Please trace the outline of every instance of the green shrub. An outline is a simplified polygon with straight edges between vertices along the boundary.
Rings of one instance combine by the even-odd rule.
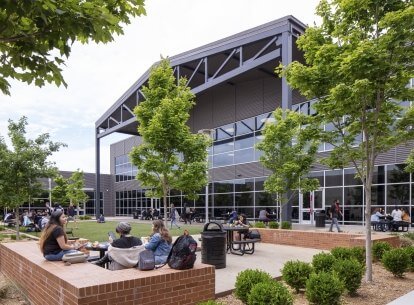
[[[92,219],[90,215],[83,215],[78,217],[80,218],[78,219],[83,220],[88,220]]]
[[[263,271],[255,269],[256,270],[250,269],[242,271],[237,275],[235,286],[235,294],[238,299],[245,303],[247,302],[249,293],[254,285],[263,282],[269,281],[273,281],[272,277],[267,273]]]
[[[259,221],[255,223],[254,226],[254,227],[259,228],[264,228],[267,226],[263,223],[265,222]]]
[[[404,248],[405,252],[408,254],[409,258],[409,268],[408,266],[409,271],[414,272],[414,246],[412,246]]]
[[[343,282],[338,278],[336,274],[332,273],[321,272],[319,273],[312,273],[306,284],[306,290],[305,295],[307,299],[311,304],[324,305],[337,305],[341,304],[340,300],[342,294],[344,290]]]
[[[281,225],[281,229],[290,229],[288,230],[292,229],[292,225],[291,222],[287,221],[283,221]]]
[[[223,303],[215,301],[216,300],[207,300],[209,301],[205,301],[198,303],[196,304],[198,305],[223,305]]]
[[[402,235],[402,236],[406,237],[414,241],[414,232],[408,232]]]
[[[267,281],[265,282],[259,283],[253,286],[248,296],[248,300],[247,305],[260,305],[264,304],[269,305],[293,305],[293,298],[291,294],[287,288],[280,283],[275,281]]]
[[[362,278],[365,270],[364,265],[355,259],[350,260],[337,260],[333,266],[333,270],[337,275],[340,280],[345,284],[345,287],[348,291],[350,295],[355,295],[357,291],[361,284]]]
[[[312,261],[312,265],[314,269],[315,272],[330,272],[332,269],[333,265],[336,261],[336,259],[332,254],[328,253],[320,253],[315,255],[314,254]]]
[[[410,257],[408,253],[402,248],[396,248],[398,249],[393,249],[384,253],[381,260],[383,264],[386,269],[394,274],[394,276],[398,277],[402,277],[404,273],[408,270],[410,262]]]
[[[385,242],[377,242],[373,244],[372,248],[372,252],[374,260],[381,261],[384,253],[391,250],[392,248],[392,247],[389,243]]]
[[[405,236],[406,235],[400,235],[399,237],[400,243],[400,247],[407,247],[414,246],[414,240],[410,238]]]
[[[9,236],[11,240],[16,240],[16,238],[17,238],[15,234],[13,234]]]
[[[357,260],[360,264],[365,265],[366,255],[366,253],[365,248],[361,247],[352,247],[351,249],[352,253],[352,257]]]
[[[278,229],[279,227],[279,223],[275,221],[270,221],[269,224],[269,228],[272,229]]]
[[[305,288],[306,282],[313,270],[312,266],[308,263],[303,262],[299,261],[289,261],[285,263],[285,264],[282,270],[282,277],[285,282],[291,287],[295,289],[298,294],[299,290]]]
[[[352,259],[354,255],[353,250],[350,248],[340,247],[336,247],[331,250],[332,255],[337,259],[341,260]]]

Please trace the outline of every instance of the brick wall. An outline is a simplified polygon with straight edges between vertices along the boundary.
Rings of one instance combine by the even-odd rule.
[[[197,263],[193,269],[180,271],[171,269],[167,266],[157,270],[147,271],[140,271],[136,269],[128,269],[116,271],[110,271],[88,263],[76,264],[65,266],[63,262],[47,262],[41,255],[36,242],[16,242],[14,243],[0,244],[0,271],[17,284],[25,293],[32,304],[47,305],[65,304],[70,305],[108,305],[113,304],[122,305],[145,304],[151,305],[186,304],[196,304],[201,301],[215,298],[215,271],[213,266]]]
[[[260,232],[262,242],[276,244],[288,245],[302,247],[329,250],[335,247],[344,247],[363,246],[365,243],[365,239],[364,235],[358,234],[327,232],[317,232],[293,230],[269,229],[258,229]],[[392,246],[397,247],[399,246],[399,240],[398,236],[381,235],[372,235],[373,242],[380,241],[384,241],[389,242]]]

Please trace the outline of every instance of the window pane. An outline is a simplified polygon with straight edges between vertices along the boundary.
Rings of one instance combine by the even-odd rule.
[[[387,204],[388,206],[392,205],[409,205],[409,184],[397,184],[395,185],[387,185]]]
[[[217,207],[230,207],[234,206],[233,201],[233,194],[215,194],[214,197],[214,206]]]
[[[269,193],[263,192],[257,192],[256,194],[255,192],[256,202],[256,206],[273,206],[275,205],[271,195]]]
[[[237,150],[246,148],[250,148],[254,146],[254,136],[253,134],[249,134],[235,139],[234,149]]]
[[[325,203],[326,207],[330,207],[334,201],[334,200],[338,199],[340,202],[341,207],[343,205],[342,192],[342,188],[326,188],[325,191]]]
[[[385,189],[384,185],[380,185],[376,186],[372,186],[371,197],[371,205],[384,205],[385,203]]]
[[[343,213],[344,217],[344,221],[350,222],[356,224],[358,224],[362,222],[363,220],[363,208],[361,207],[345,207]]]
[[[227,140],[214,143],[214,147],[213,148],[214,154],[222,153],[224,152],[233,151],[234,147],[234,144],[233,139],[229,139]]]
[[[235,196],[235,205],[236,207],[243,206],[252,206],[254,205],[254,201],[253,196],[254,193],[250,192],[245,192],[247,193],[236,193]]]
[[[217,167],[224,166],[233,165],[233,161],[234,153],[223,153],[225,154],[215,155],[213,157],[213,167]]]
[[[222,181],[220,182],[214,182],[214,193],[228,193],[233,192],[233,182],[231,181]]]
[[[239,135],[253,132],[255,129],[255,118],[249,118],[239,122],[236,122],[236,135]]]
[[[348,206],[351,205],[361,205],[362,207],[363,199],[363,188],[362,186],[360,187],[348,187],[344,188],[344,192],[345,198],[344,204]]]
[[[314,178],[318,179],[320,187],[323,187],[324,185],[324,172],[322,171],[320,172],[312,172],[307,176],[310,178]]]
[[[344,169],[344,184],[347,185],[362,185],[362,183],[361,179],[355,177],[356,173],[356,170],[353,168],[349,169]]]
[[[387,168],[387,182],[390,183],[394,183],[409,182],[410,178],[410,174],[404,170],[405,166],[404,164],[397,164],[395,165],[389,165],[385,168]]]
[[[332,170],[328,171],[325,171],[326,180],[325,178],[326,187],[327,186],[342,186],[342,170]]]
[[[373,184],[380,184],[384,183],[385,179],[385,167],[383,166],[375,166],[374,170],[373,179]]]
[[[246,149],[234,152],[234,163],[237,164],[251,162],[254,160],[254,152],[253,148],[249,148],[251,149]]]
[[[234,182],[235,188],[235,192],[243,192],[254,191],[254,179],[252,178],[250,179],[243,179],[235,180]]]

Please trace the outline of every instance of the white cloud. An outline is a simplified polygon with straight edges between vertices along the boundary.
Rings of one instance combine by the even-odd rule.
[[[306,24],[312,24],[316,19],[314,12],[319,0],[292,0],[288,1],[274,0],[212,0],[208,1],[186,0],[165,1],[157,0],[146,0],[147,16],[134,19],[132,24],[124,28],[125,35],[116,38],[114,42],[106,45],[97,45],[92,43],[88,45],[75,44],[71,55],[64,70],[64,76],[69,88],[50,86],[39,88],[16,82],[12,82],[11,97],[0,96],[1,109],[0,116],[0,136],[7,134],[7,122],[9,118],[16,120],[24,114],[29,118],[29,134],[33,137],[40,132],[49,132],[54,141],[66,142],[70,146],[53,156],[61,170],[75,170],[79,168],[85,171],[95,171],[94,125],[96,120],[162,55],[172,56],[288,15],[292,15]],[[109,150],[110,138],[101,142],[101,164],[102,172],[109,172]]]

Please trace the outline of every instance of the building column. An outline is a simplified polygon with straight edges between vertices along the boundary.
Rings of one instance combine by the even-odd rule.
[[[96,219],[98,219],[100,215],[100,139],[98,136],[98,129],[96,129],[95,140],[95,168],[96,166],[95,174],[95,182],[96,180],[95,189],[95,211]]]

